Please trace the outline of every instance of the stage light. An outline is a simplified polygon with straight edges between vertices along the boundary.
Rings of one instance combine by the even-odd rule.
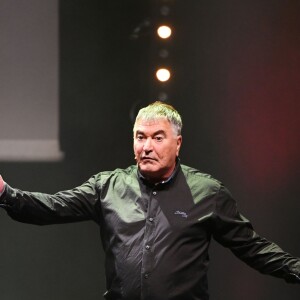
[[[164,82],[168,81],[170,78],[171,74],[169,70],[164,68],[160,68],[162,69],[158,69],[156,73],[156,76],[159,81]]]
[[[157,33],[160,38],[165,39],[169,38],[171,36],[172,32],[171,28],[169,26],[164,25],[160,26],[157,30]]]

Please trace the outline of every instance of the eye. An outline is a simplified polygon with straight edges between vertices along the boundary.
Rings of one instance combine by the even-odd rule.
[[[137,135],[136,138],[138,141],[142,141],[144,137],[142,136],[144,135]]]
[[[160,136],[155,136],[154,138],[157,142],[161,142],[163,140],[163,136],[162,136],[158,135]]]

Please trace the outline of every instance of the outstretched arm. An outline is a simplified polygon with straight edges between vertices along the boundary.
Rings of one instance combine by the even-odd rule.
[[[231,196],[228,191],[224,190],[220,192],[216,206],[214,222],[214,238],[224,246],[228,248],[239,258],[253,268],[263,273],[282,278],[291,283],[300,283],[300,259],[291,255],[283,250],[276,244],[258,235],[254,230],[250,222],[239,213],[237,209],[235,200]]]
[[[96,186],[96,175],[80,186],[73,189],[56,193],[52,195],[43,193],[29,192],[15,189],[4,183],[2,177],[0,180],[0,188],[3,192],[0,198],[0,207],[5,209],[10,216],[14,219],[21,222],[41,225],[74,222],[89,220],[95,220],[97,223],[99,219],[99,212],[100,208],[99,201],[99,192]]]

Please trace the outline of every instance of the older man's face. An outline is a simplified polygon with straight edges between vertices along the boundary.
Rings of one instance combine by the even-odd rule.
[[[134,128],[134,148],[135,158],[139,167],[140,171],[145,177],[154,182],[158,182],[167,179],[172,173],[176,164],[176,157],[178,156],[183,137],[175,134],[174,129],[169,121],[163,118],[148,121],[141,119],[136,121]]]

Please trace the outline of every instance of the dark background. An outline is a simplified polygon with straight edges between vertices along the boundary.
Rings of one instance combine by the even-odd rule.
[[[96,1],[62,0],[60,6],[60,138],[65,157],[63,161],[54,163],[17,163],[1,162],[1,173],[9,184],[20,189],[52,193],[78,185],[99,171],[125,167],[133,163],[132,138],[132,117],[140,106],[156,100],[161,91],[167,93],[169,102],[181,112],[184,121],[181,161],[210,174],[223,181],[237,199],[240,210],[249,219],[260,234],[278,243],[287,251],[300,256],[299,203],[299,159],[300,34],[300,2],[295,0],[203,1],[198,0],[172,1]],[[90,222],[42,227],[18,223],[11,220],[1,210],[0,223],[0,298],[6,300],[50,300],[101,299],[106,286],[103,269],[103,255],[97,226]],[[281,280],[262,275],[246,266],[225,249],[213,242],[210,253],[211,265],[209,276],[211,300],[266,300],[299,299],[300,286],[290,285]],[[163,19],[174,26],[174,35],[170,41],[159,41],[154,34],[155,26]],[[156,84],[153,75],[156,65],[167,64],[173,69],[172,80],[166,84]],[[168,48],[170,55],[165,61],[157,55],[160,48]],[[161,4],[169,5],[170,13],[166,18],[160,14]],[[132,37],[132,32],[146,20],[137,37]]]

